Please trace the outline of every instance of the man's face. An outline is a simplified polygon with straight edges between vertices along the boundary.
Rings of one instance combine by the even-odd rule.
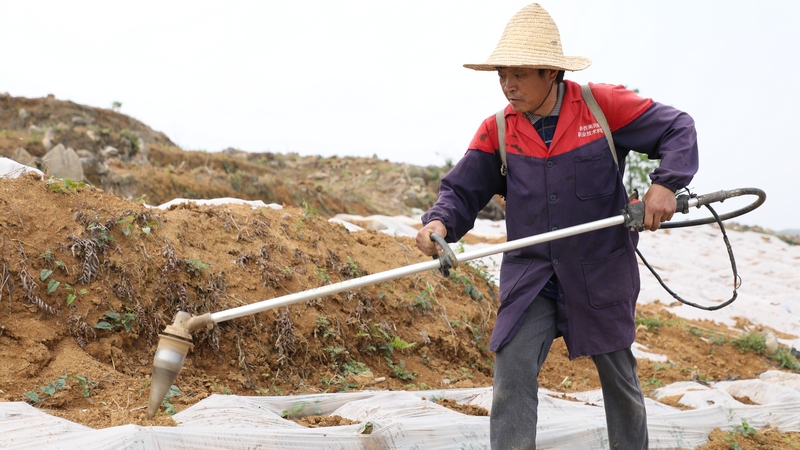
[[[515,112],[521,113],[530,112],[536,114],[535,109],[541,108],[551,91],[553,83],[558,72],[554,70],[546,70],[542,76],[539,69],[503,67],[498,69],[499,81],[505,95]]]

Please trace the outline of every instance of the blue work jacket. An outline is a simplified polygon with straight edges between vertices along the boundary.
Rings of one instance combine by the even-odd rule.
[[[456,242],[473,227],[476,216],[495,194],[505,195],[508,240],[513,240],[619,215],[629,200],[623,182],[625,156],[631,151],[645,153],[652,159],[660,159],[660,166],[650,175],[651,181],[675,191],[688,185],[698,168],[697,139],[693,120],[689,115],[672,107],[644,98],[621,86],[590,84],[593,94],[607,118],[620,164],[616,166],[602,129],[585,104],[578,84],[565,80],[565,91],[553,140],[548,148],[529,120],[508,105],[505,110],[506,122],[507,176],[500,175],[496,124],[494,114],[482,123],[465,155],[441,181],[439,197],[435,205],[421,217],[424,224],[436,219],[446,224],[448,242]],[[635,251],[639,234],[620,226],[599,230],[507,252],[503,256],[500,279],[500,305],[489,348],[495,352],[511,339],[521,325],[528,307],[554,272],[558,277],[557,330],[564,337],[571,359],[579,356],[603,354],[629,347],[635,339],[634,313],[639,289],[639,274]]]

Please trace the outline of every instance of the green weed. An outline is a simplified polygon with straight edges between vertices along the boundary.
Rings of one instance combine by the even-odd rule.
[[[47,290],[47,294],[52,294],[60,286],[60,282],[54,279],[50,279],[48,283]],[[43,269],[40,273],[39,279],[43,282],[46,280],[52,275],[53,271],[48,269]]]
[[[75,192],[79,189],[89,186],[85,183],[81,182],[76,182],[70,179],[63,179],[55,178],[51,176],[46,182],[46,186],[48,190],[62,194],[65,194],[69,192]]]
[[[170,415],[174,415],[177,411],[172,403],[172,398],[178,396],[182,394],[179,388],[175,385],[171,385],[171,386],[161,404],[164,408],[164,414]]]
[[[480,301],[485,298],[483,294],[479,291],[472,281],[472,279],[467,276],[462,274],[458,269],[453,269],[455,270],[451,270],[450,278],[455,282],[464,286],[465,291],[473,300]]]
[[[648,332],[654,332],[659,330],[661,326],[665,326],[670,324],[657,316],[655,317],[645,317],[636,315],[635,320],[635,325],[644,325]]]
[[[113,331],[117,329],[124,328],[126,332],[130,332],[133,324],[135,321],[135,314],[129,312],[124,314],[121,314],[117,312],[108,312],[103,315],[106,320],[100,321],[93,328]]]
[[[422,311],[426,311],[427,310],[432,309],[432,302],[428,298],[431,294],[431,286],[427,286],[415,299],[413,305],[417,308]]]
[[[69,284],[65,284],[65,288],[68,293],[66,303],[68,306],[72,304],[77,297],[77,294],[84,295],[88,292],[87,289],[84,288],[77,291]]]
[[[734,339],[731,344],[741,352],[753,351],[756,355],[763,355],[766,351],[766,341],[764,336],[756,332],[749,332]]]
[[[399,360],[399,364],[394,364],[391,358],[387,356],[385,359],[388,365],[393,371],[396,377],[402,380],[408,381],[412,381],[416,378],[416,373],[409,373],[404,360]]]
[[[206,263],[199,259],[196,258],[192,259],[185,259],[184,262],[185,263],[187,272],[193,274],[200,271],[205,271],[212,267],[211,265]]]
[[[323,284],[324,285],[331,284],[331,280],[326,268],[322,267],[316,267],[315,271],[316,269],[317,278],[320,279]]]
[[[336,334],[334,329],[332,328],[330,320],[325,316],[318,316],[316,320],[315,325],[314,335],[316,338],[317,332],[321,333],[323,338],[327,338]]]
[[[69,374],[62,376],[46,385],[39,387],[39,393],[35,390],[27,391],[25,394],[26,401],[34,405],[44,401],[48,398],[53,396],[56,392],[66,388],[70,379],[76,381],[80,387],[82,395],[85,398],[92,396],[92,390],[96,387],[98,383],[91,381],[88,377],[81,375],[73,375]]]
[[[779,362],[781,368],[790,369],[788,370],[796,371],[800,370],[800,364],[795,356],[790,352],[783,349],[780,349],[773,355],[769,357]]]

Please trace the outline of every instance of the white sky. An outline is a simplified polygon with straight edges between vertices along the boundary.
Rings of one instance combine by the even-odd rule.
[[[304,155],[372,156],[426,166],[460,159],[480,122],[506,104],[493,73],[467,70],[461,64],[483,62],[493,50],[508,20],[529,1],[417,0],[387,2],[378,0],[328,0],[237,2],[139,1],[135,2],[0,0],[0,42],[4,42],[0,74],[0,91],[23,97],[42,97],[52,93],[56,98],[108,109],[115,100],[122,103],[121,111],[164,133],[184,149],[216,151],[229,147],[255,152],[294,152]],[[625,84],[656,100],[685,110],[695,118],[699,135],[702,168],[691,185],[698,194],[741,187],[758,187],[768,192],[767,204],[736,221],[773,229],[800,228],[800,214],[792,193],[797,189],[794,113],[800,104],[798,48],[800,44],[800,3],[792,0],[724,1],[559,0],[542,2],[560,28],[565,54],[590,57],[594,63],[585,71],[566,74],[571,80]]]

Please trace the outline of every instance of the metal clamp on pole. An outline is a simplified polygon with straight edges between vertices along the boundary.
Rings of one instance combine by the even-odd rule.
[[[442,248],[443,252],[442,254],[433,256],[434,259],[440,259],[440,266],[439,271],[446,277],[450,276],[449,270],[457,268],[458,264],[458,261],[454,253],[443,237],[435,233],[430,233],[431,240],[437,243]]]
[[[621,210],[621,213],[624,218],[624,226],[628,228],[632,231],[644,231],[645,202],[637,199],[634,199]]]

